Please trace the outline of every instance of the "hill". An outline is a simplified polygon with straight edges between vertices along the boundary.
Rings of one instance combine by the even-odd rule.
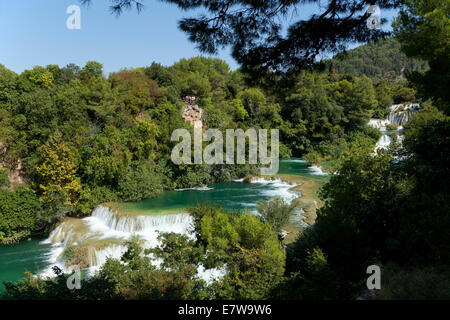
[[[356,76],[366,75],[374,80],[378,80],[383,79],[393,81],[398,81],[405,80],[405,71],[423,71],[428,68],[428,64],[420,60],[408,58],[401,50],[400,43],[393,38],[387,39],[363,45],[351,50],[337,54],[330,60],[333,67],[341,74],[350,74]]]

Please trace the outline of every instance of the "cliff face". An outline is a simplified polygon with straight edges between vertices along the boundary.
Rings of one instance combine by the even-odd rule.
[[[12,190],[16,186],[25,184],[25,180],[23,175],[22,175],[21,171],[23,167],[22,161],[20,158],[15,166],[15,167],[8,170],[7,176],[10,182],[10,189]],[[1,154],[5,154],[7,153],[7,149],[4,145],[0,143],[0,156]],[[7,168],[10,166],[8,166],[0,160],[0,167],[3,168]]]
[[[203,116],[204,112],[196,103],[196,97],[187,96],[182,100],[186,103],[183,109],[183,118],[185,121],[189,121],[194,127],[195,128],[202,128],[203,126]]]
[[[15,169],[10,170],[8,174],[8,178],[10,181],[11,188],[15,188],[13,187],[17,185],[21,185],[25,184],[25,181],[23,176],[21,173],[22,167],[23,167],[21,159],[19,159],[17,163],[17,165]]]

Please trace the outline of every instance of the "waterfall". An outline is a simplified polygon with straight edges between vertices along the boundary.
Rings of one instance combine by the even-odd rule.
[[[386,126],[386,125],[390,123],[388,119],[382,120],[384,119],[370,119],[368,125],[374,128],[376,128],[380,130],[385,130]]]
[[[122,255],[126,252],[127,248],[126,246],[122,245],[112,245],[103,249],[97,250],[92,250],[92,248],[89,252],[89,261],[91,269],[92,270],[97,270],[105,263],[108,258],[119,259],[120,259]]]
[[[70,270],[63,259],[64,251],[70,246],[84,248],[85,257],[84,262],[88,264],[88,275],[93,275],[109,258],[120,259],[127,249],[125,241],[138,234],[143,248],[154,248],[160,244],[157,238],[160,232],[172,232],[184,234],[192,238],[196,238],[191,229],[193,218],[188,214],[177,214],[138,216],[121,215],[104,206],[100,205],[92,212],[91,216],[81,219],[68,218],[52,231],[49,237],[42,242],[54,244],[47,256],[47,261],[52,265],[41,272],[41,276],[45,278],[55,277],[51,267],[56,266],[65,272]],[[202,279],[209,283],[222,277],[226,274],[226,267],[205,270],[201,265],[197,271],[197,277]],[[151,260],[155,266],[159,266],[160,260]]]
[[[308,167],[308,168],[310,172],[310,174],[315,175],[323,176],[327,175],[327,173],[323,171],[323,170],[321,166],[316,166],[315,165]]]
[[[388,146],[392,143],[393,139],[388,135],[384,131],[386,130],[386,126],[390,124],[394,124],[398,126],[397,131],[403,130],[403,125],[411,121],[411,118],[414,113],[421,108],[420,104],[416,103],[414,104],[396,104],[391,106],[389,114],[386,117],[386,119],[370,119],[368,125],[381,131],[384,133],[383,134],[376,144],[375,150],[388,148]],[[398,135],[398,140],[400,143],[403,139],[403,135]]]
[[[185,234],[193,238],[191,230],[193,218],[188,214],[177,214],[138,216],[121,215],[104,206],[99,205],[92,213],[91,216],[81,219],[67,218],[58,226],[54,229],[44,243],[51,243],[53,246],[47,257],[48,262],[53,266],[55,265],[64,271],[68,269],[63,260],[64,251],[70,246],[74,246],[84,248],[86,254],[90,272],[98,270],[100,266],[104,264],[108,258],[112,258],[119,259],[127,249],[125,241],[137,235],[142,242],[143,248],[153,248],[159,244],[158,239],[159,232],[172,232]],[[43,276],[52,276],[51,267],[42,273]]]
[[[411,104],[407,105],[401,104],[396,104],[398,105],[393,105],[392,104],[390,113],[388,115],[386,120],[390,123],[397,124],[395,125],[402,126],[407,123],[411,120],[411,115],[415,112],[421,108],[420,104]]]
[[[278,178],[273,180],[267,179],[260,177],[256,178],[252,178],[250,183],[256,183],[268,185],[266,189],[261,191],[261,194],[270,198],[278,196],[290,203],[299,196],[299,192],[290,190],[297,185],[296,184],[292,184],[285,182]],[[247,206],[252,207],[250,206],[256,207],[255,203],[253,205],[249,203]]]
[[[186,233],[187,229],[191,223],[192,219],[189,214],[170,214],[160,215],[138,216],[123,216],[113,212],[108,208],[103,206],[99,206],[92,213],[91,217],[84,218],[94,225],[99,223],[114,231],[126,233],[145,233],[146,230],[173,231],[175,226],[175,232]]]
[[[386,134],[383,134],[376,144],[375,150],[381,149],[385,149],[386,148],[391,144],[392,140],[392,138]]]

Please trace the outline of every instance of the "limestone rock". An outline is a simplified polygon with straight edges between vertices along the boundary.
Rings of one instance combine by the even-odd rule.
[[[22,161],[23,160],[19,159],[13,169],[11,166],[6,164],[7,163],[2,162],[1,157],[0,158],[0,167],[5,168],[10,168],[7,172],[7,176],[10,182],[10,189],[13,190],[15,186],[20,185],[24,185],[25,181],[22,170],[23,166]],[[0,155],[5,155],[7,152],[7,148],[1,142],[0,144]]]
[[[204,110],[199,107],[196,102],[196,98],[191,96],[187,96],[182,100],[186,103],[183,109],[183,118],[185,121],[189,121],[194,127],[195,128],[202,128],[203,126],[203,118]]]

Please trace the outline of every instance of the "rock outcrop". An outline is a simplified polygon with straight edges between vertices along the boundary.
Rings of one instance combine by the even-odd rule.
[[[12,168],[2,161],[0,156],[0,168],[6,168],[10,167],[10,168],[7,172],[7,176],[10,182],[10,189],[13,190],[15,186],[19,185],[23,185],[25,184],[25,180],[22,171],[23,166],[22,161],[21,159],[18,159],[16,165]],[[7,151],[6,147],[2,144],[0,142],[0,155],[4,155],[8,152]]]
[[[189,121],[194,127],[195,128],[202,128],[203,126],[203,117],[204,111],[198,106],[196,102],[196,98],[191,96],[187,96],[182,100],[186,103],[183,109],[183,118],[185,121]]]
[[[21,171],[23,166],[22,164],[22,160],[20,158],[17,162],[17,165],[15,169],[9,171],[8,176],[12,188],[17,185],[24,185],[25,183],[24,178]]]

